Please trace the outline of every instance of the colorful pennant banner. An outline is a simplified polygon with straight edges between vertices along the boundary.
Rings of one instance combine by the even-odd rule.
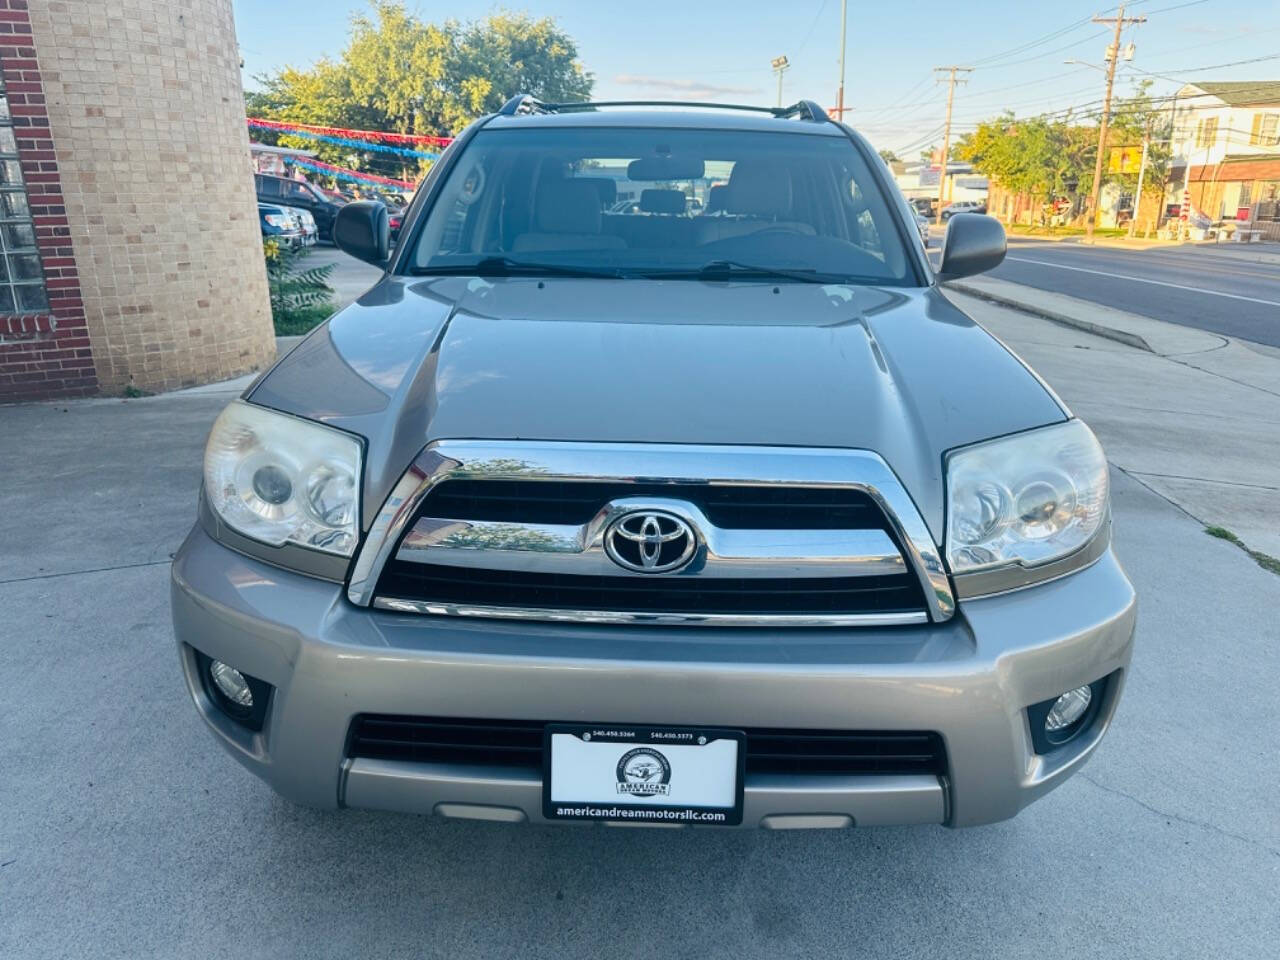
[[[319,160],[289,157],[287,162],[311,171],[346,181],[381,185],[404,191],[412,191],[416,189],[416,185],[410,182],[335,166]]]
[[[253,127],[298,135],[309,133],[321,136],[358,141],[378,141],[384,143],[404,145],[413,145],[422,144],[439,147],[447,147],[454,138],[343,128],[270,120],[262,118],[248,118],[248,124]]]
[[[306,130],[276,130],[280,133],[349,147],[359,150],[385,153],[398,156],[436,160],[440,157],[440,153],[416,150],[412,148],[396,146],[322,134]]]

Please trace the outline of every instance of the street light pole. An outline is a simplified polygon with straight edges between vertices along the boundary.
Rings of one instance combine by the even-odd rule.
[[[777,105],[779,108],[783,106],[783,76],[784,72],[789,66],[789,62],[787,57],[785,55],[772,59],[771,65],[778,78],[777,101]]]
[[[1125,7],[1123,3],[1119,5],[1116,18],[1093,17],[1093,22],[1115,24],[1115,30],[1106,73],[1106,84],[1104,102],[1100,123],[1097,153],[1089,206],[1086,216],[1086,242],[1092,242],[1097,218],[1099,205],[1104,154],[1108,129],[1116,64],[1121,54],[1120,47],[1120,39],[1124,25],[1146,23],[1146,17],[1135,17],[1125,18],[1124,13]]]
[[[953,101],[958,72],[971,72],[973,68],[963,67],[953,65],[933,68],[935,73],[949,73],[946,113],[944,128],[944,138],[940,162],[939,185],[937,203],[937,208],[935,212],[936,224],[941,226],[946,178]]]
[[[836,110],[837,120],[843,122],[844,118],[844,97],[845,75],[846,41],[847,11],[847,0],[842,0],[841,11],[839,66],[839,80]]]

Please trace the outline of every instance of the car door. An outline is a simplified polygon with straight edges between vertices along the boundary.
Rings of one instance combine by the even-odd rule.
[[[311,212],[321,236],[330,236],[332,216],[330,205],[319,198],[314,188],[309,184],[299,181],[288,181],[285,185],[285,202]]]
[[[259,174],[255,178],[255,186],[258,199],[266,203],[279,203],[281,199],[280,181],[276,178]]]

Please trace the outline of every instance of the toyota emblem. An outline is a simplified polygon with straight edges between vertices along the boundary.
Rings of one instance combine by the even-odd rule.
[[[611,559],[624,568],[635,572],[656,574],[675,571],[687,565],[693,557],[697,541],[692,528],[687,522],[674,514],[653,510],[636,510],[622,515],[607,528],[604,538],[605,549]]]

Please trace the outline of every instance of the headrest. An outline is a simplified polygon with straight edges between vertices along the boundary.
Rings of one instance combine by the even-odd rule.
[[[538,231],[545,233],[584,234],[595,234],[601,231],[601,203],[599,190],[593,183],[579,179],[547,179],[540,182],[535,201],[535,222]]]
[[[644,212],[663,214],[684,214],[686,206],[686,196],[682,191],[673,189],[645,189],[641,191],[640,204],[640,210]]]
[[[792,214],[792,184],[790,172],[782,163],[759,160],[742,160],[735,163],[731,173],[728,187],[727,210],[731,213],[758,217],[783,218]]]
[[[607,177],[575,177],[576,181],[593,184],[598,191],[602,208],[607,208],[613,205],[617,199],[617,181]]]
[[[710,213],[717,212],[725,210],[727,205],[728,189],[727,184],[717,184],[710,187],[707,200],[705,212]]]

